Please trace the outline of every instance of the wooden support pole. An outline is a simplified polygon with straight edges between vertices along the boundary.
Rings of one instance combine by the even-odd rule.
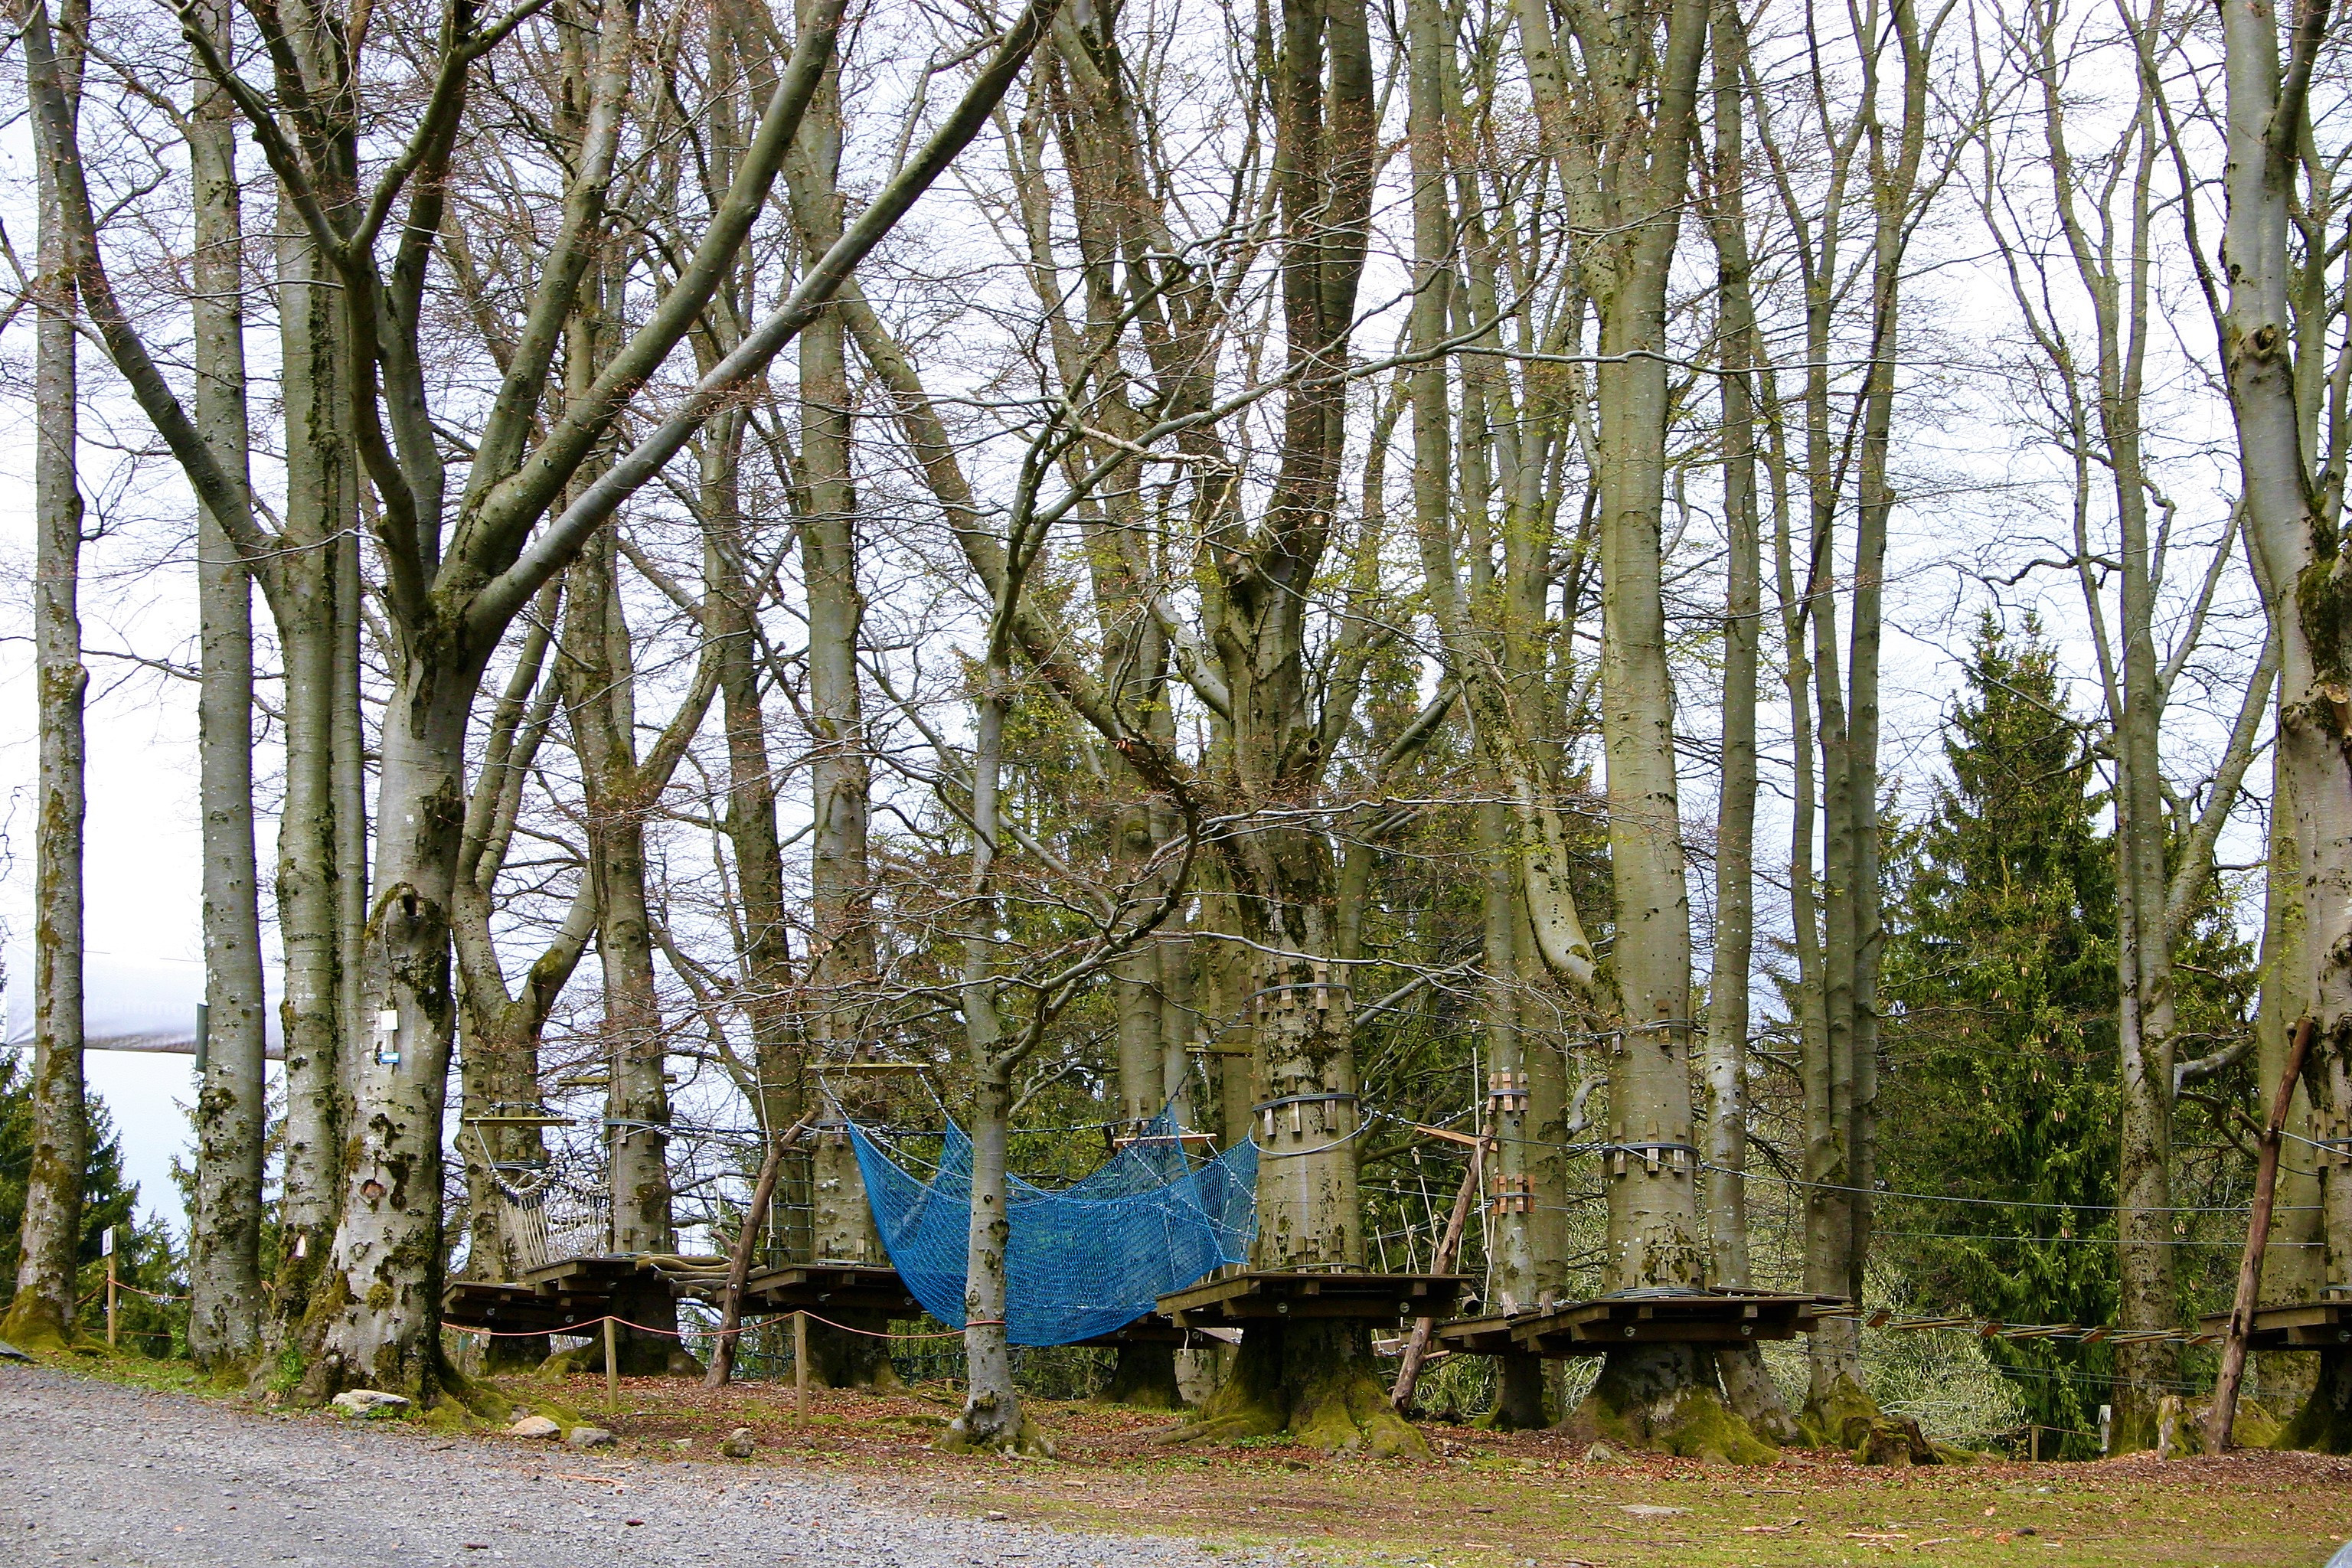
[[[2214,1395],[2207,1420],[2206,1436],[2208,1451],[2220,1455],[2229,1450],[2259,1294],[2263,1262],[2273,1211],[2284,1125],[2313,1036],[2314,1020],[2307,1015],[2297,1023],[2285,1068],[2258,1145],[2256,1182],[2245,1245]]]
[[[1444,1232],[1433,1257],[1432,1274],[1443,1275],[1451,1271],[1457,1255],[1470,1206],[1482,1184],[1484,1160],[1492,1138],[1482,1136],[1474,1143],[1464,1182],[1459,1189]],[[1417,1318],[1401,1359],[1401,1368],[1391,1393],[1391,1405],[1400,1411],[1411,1403],[1435,1325],[1434,1317]]]
[[[111,1348],[118,1343],[118,1264],[115,1229],[110,1228],[106,1235],[106,1311],[108,1345]]]
[[[713,1389],[723,1386],[730,1378],[741,1321],[741,1298],[757,1243],[779,1176],[783,1151],[810,1122],[805,1116],[782,1136],[771,1141],[759,1173],[732,1256],[723,1296],[721,1321],[703,1385]]]
[[[796,1310],[793,1314],[793,1349],[796,1420],[804,1426],[807,1419],[808,1352],[807,1312],[803,1310]]]
[[[608,1404],[617,1409],[618,1400],[617,1338],[616,1319],[608,1313],[603,1321],[605,1376]]]

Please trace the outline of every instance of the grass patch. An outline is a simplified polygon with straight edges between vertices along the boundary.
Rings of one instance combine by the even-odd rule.
[[[1089,1402],[1030,1400],[1029,1408],[1064,1458],[1051,1464],[940,1455],[933,1447],[937,1408],[958,1398],[951,1385],[919,1385],[897,1396],[811,1390],[808,1423],[797,1421],[790,1386],[750,1382],[715,1392],[669,1379],[624,1379],[618,1409],[603,1405],[601,1379],[581,1378],[565,1390],[619,1436],[625,1452],[646,1462],[705,1463],[729,1429],[750,1426],[760,1447],[752,1464],[789,1462],[876,1484],[880,1495],[974,1516],[990,1511],[1065,1528],[1187,1539],[1225,1551],[1299,1549],[1308,1562],[1396,1568],[1846,1568],[1895,1561],[1952,1568],[2319,1568],[2352,1531],[2352,1460],[2258,1452],[2162,1464],[2146,1457],[2094,1464],[1991,1464],[1907,1469],[1856,1467],[1834,1452],[1785,1454],[1772,1465],[1731,1468],[1641,1454],[1617,1465],[1590,1465],[1550,1433],[1497,1434],[1433,1423],[1427,1460],[1334,1458],[1290,1442],[1265,1439],[1171,1450],[1152,1441],[1175,1417]]]

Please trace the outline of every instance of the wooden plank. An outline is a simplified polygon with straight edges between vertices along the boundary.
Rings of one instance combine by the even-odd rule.
[[[1434,1315],[1450,1307],[1468,1283],[1467,1277],[1328,1272],[1242,1271],[1207,1280],[1159,1299],[1159,1310],[1181,1326],[1197,1326],[1203,1317],[1219,1321],[1278,1319],[1287,1317],[1386,1321],[1406,1315]]]
[[[1449,1350],[1481,1355],[1500,1354],[1512,1349],[1511,1318],[1501,1313],[1461,1320],[1437,1327],[1434,1337]]]

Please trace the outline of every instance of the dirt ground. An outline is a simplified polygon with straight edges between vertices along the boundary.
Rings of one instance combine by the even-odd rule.
[[[558,1396],[618,1434],[624,1451],[646,1463],[713,1462],[717,1442],[733,1426],[751,1426],[761,1447],[751,1465],[803,1464],[953,1510],[1069,1527],[1193,1538],[1209,1546],[1302,1548],[1309,1561],[1507,1568],[1832,1568],[1895,1562],[1961,1565],[2036,1563],[2051,1568],[2319,1568],[2352,1532],[2352,1460],[2264,1452],[2163,1463],[2145,1458],[2091,1464],[2002,1464],[1906,1469],[1857,1468],[1835,1454],[1789,1453],[1772,1467],[1731,1468],[1647,1456],[1612,1465],[1588,1463],[1547,1434],[1499,1436],[1461,1426],[1428,1426],[1433,1457],[1423,1462],[1332,1458],[1277,1442],[1176,1449],[1154,1439],[1171,1424],[1168,1415],[1080,1403],[1037,1403],[1034,1411],[1061,1453],[1055,1463],[945,1457],[929,1446],[959,1399],[948,1385],[921,1385],[900,1396],[814,1392],[805,1425],[796,1418],[790,1386],[742,1384],[717,1394],[669,1380],[624,1380],[618,1405],[608,1405],[601,1377],[562,1383]]]

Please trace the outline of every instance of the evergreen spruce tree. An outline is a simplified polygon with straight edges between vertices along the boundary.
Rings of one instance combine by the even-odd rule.
[[[2013,637],[1987,612],[1973,638],[1965,694],[1944,731],[1948,775],[1926,822],[1903,830],[1889,861],[1883,1166],[1889,1187],[1946,1200],[1888,1199],[1882,1207],[1885,1259],[1912,1280],[1918,1304],[2015,1323],[2109,1323],[2116,1307],[2116,917],[2112,847],[2099,822],[2104,802],[2081,727],[2069,716],[2053,650],[2032,616]],[[2113,1357],[2104,1344],[1986,1339],[1983,1352],[2016,1382],[2032,1422],[2066,1430],[2063,1452],[2090,1458]]]
[[[89,1129],[83,1178],[79,1294],[86,1300],[77,1320],[77,1337],[102,1342],[105,1333],[102,1298],[104,1237],[109,1228],[121,1227],[118,1278],[129,1288],[121,1293],[120,1330],[127,1347],[159,1355],[185,1353],[185,1261],[163,1221],[136,1224],[139,1185],[124,1177],[120,1143],[104,1104],[93,1094],[88,1100]],[[32,1079],[21,1058],[0,1052],[0,1312],[14,1296],[21,1225],[33,1142]]]

